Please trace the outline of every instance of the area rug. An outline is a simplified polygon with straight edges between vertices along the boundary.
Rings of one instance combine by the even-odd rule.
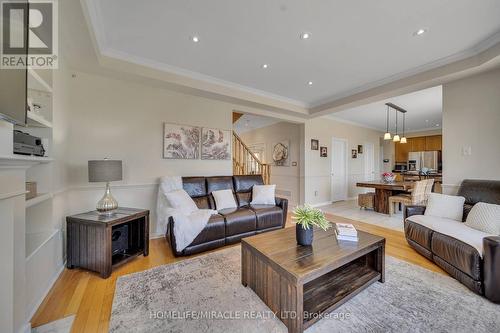
[[[237,246],[173,264],[161,266],[145,271],[121,277],[117,281],[109,332],[287,332],[286,328],[252,290],[241,285],[240,274],[240,247]],[[422,268],[391,257],[386,257],[386,280],[384,284],[377,282],[340,307],[328,317],[322,319],[308,329],[306,333],[330,332],[500,332],[500,307],[473,293],[452,278]]]

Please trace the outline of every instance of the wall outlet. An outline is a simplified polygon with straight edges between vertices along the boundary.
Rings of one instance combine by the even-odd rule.
[[[318,195],[318,191],[317,190],[315,191],[314,192],[315,197],[319,196]]]

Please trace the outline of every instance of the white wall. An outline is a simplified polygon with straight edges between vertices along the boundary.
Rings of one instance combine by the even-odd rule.
[[[500,179],[500,151],[499,147],[500,141],[500,69],[484,73],[449,83],[443,86],[443,187],[445,192],[453,193],[463,179],[489,179],[496,180]],[[462,153],[470,148],[471,155]]]
[[[326,118],[316,118],[305,122],[305,139],[304,146],[305,151],[304,190],[305,202],[311,204],[317,204],[326,203],[331,201],[330,177],[331,171],[331,145],[333,137],[346,139],[348,143],[347,149],[348,171],[348,197],[355,197],[359,193],[366,192],[366,189],[356,187],[356,182],[363,180],[363,155],[359,154],[357,159],[351,159],[351,149],[357,149],[357,145],[362,145],[366,143],[373,143],[374,147],[375,165],[375,178],[380,173],[380,137],[384,134],[381,132],[341,122]],[[309,149],[311,139],[318,139],[321,146],[326,146],[328,149],[328,158],[320,157],[319,151]]]
[[[112,191],[120,205],[150,209],[152,215],[150,231],[156,233],[156,196],[159,177],[166,175],[195,176],[232,175],[232,161],[182,160],[168,160],[162,158],[163,144],[163,123],[168,122],[231,130],[234,105],[218,101],[183,94],[159,88],[79,72],[69,82],[71,105],[70,116],[71,128],[67,158],[69,168],[71,212],[75,213],[93,209],[104,192],[104,184],[88,184],[87,161],[107,157],[123,160],[124,180],[112,184]]]
[[[287,122],[282,122],[239,134],[245,144],[249,145],[262,144],[265,148],[265,152],[264,163],[273,164],[272,156],[273,145],[284,140],[290,140],[290,166],[286,167],[276,166],[271,166],[271,183],[277,184],[277,195],[284,192],[291,192],[289,199],[289,205],[292,207],[297,205],[300,201],[300,150],[301,140],[300,129],[301,125]],[[297,166],[292,166],[292,162],[296,162]]]

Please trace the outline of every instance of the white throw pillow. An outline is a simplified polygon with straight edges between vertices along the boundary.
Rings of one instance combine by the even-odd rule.
[[[219,210],[230,208],[236,208],[237,206],[232,190],[228,189],[227,190],[223,190],[213,191],[212,194],[214,198],[216,206],[216,209]]]
[[[483,232],[488,233],[495,235],[500,235],[500,205],[479,202],[474,205],[468,215],[465,224],[469,227]]]
[[[164,194],[166,198],[172,208],[180,210],[181,214],[188,215],[199,209],[194,201],[188,194],[184,189],[178,189],[180,190],[175,190]]]
[[[275,191],[276,185],[254,185],[252,189],[252,199],[251,204],[271,205],[275,205]]]
[[[447,195],[436,193],[431,193],[429,196],[426,208],[424,215],[428,216],[432,216],[452,219],[458,221],[462,222],[463,212],[463,206],[465,201],[465,197]]]

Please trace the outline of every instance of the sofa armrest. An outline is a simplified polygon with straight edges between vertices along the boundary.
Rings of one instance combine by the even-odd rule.
[[[484,253],[483,260],[484,286],[485,297],[491,301],[496,303],[500,303],[500,236],[492,236],[483,238],[483,249]]]
[[[176,250],[176,243],[174,231],[174,224],[175,222],[173,216],[170,216],[168,220],[167,229],[165,236],[167,241],[169,244],[174,255],[179,256],[183,254],[178,252]]]
[[[423,215],[426,209],[426,206],[410,205],[409,206],[405,206],[404,215],[404,219],[405,219],[413,215]]]
[[[279,197],[275,197],[276,206],[280,207],[283,211],[283,215],[282,228],[284,228],[286,223],[287,218],[288,204],[288,200],[284,198]]]

